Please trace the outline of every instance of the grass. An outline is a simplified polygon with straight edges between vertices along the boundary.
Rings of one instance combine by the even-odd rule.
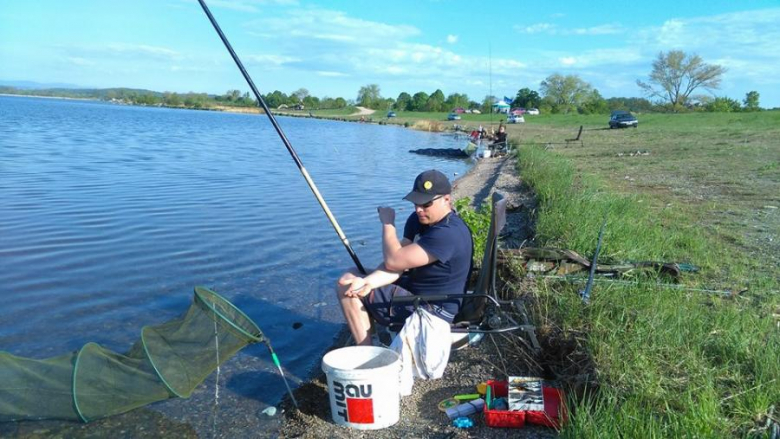
[[[521,143],[519,165],[522,178],[538,193],[537,238],[541,244],[572,249],[590,255],[594,249],[599,226],[605,215],[608,219],[600,261],[655,260],[690,262],[702,267],[702,272],[685,280],[690,287],[749,288],[743,295],[722,295],[659,287],[652,278],[631,287],[603,282],[595,284],[590,305],[583,306],[573,285],[540,281],[535,312],[538,325],[556,326],[564,337],[580,337],[596,368],[587,375],[589,391],[574,398],[571,421],[562,432],[563,437],[769,437],[765,427],[768,416],[780,419],[780,306],[776,244],[753,234],[756,225],[777,239],[777,209],[763,207],[778,203],[777,137],[780,113],[753,114],[640,115],[640,129],[604,130],[605,117],[578,116],[539,117],[521,127],[510,126],[510,134]],[[572,135],[580,124],[585,126],[584,147],[545,146]],[[628,156],[631,150],[647,150],[651,154]]]

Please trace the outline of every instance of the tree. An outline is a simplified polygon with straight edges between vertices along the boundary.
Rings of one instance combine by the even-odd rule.
[[[637,79],[637,85],[650,97],[657,97],[671,105],[673,109],[677,109],[687,104],[690,96],[696,89],[701,88],[710,90],[719,88],[722,75],[727,71],[723,66],[705,64],[700,56],[693,54],[689,55],[679,50],[672,50],[666,53],[660,52],[657,58],[653,63],[648,84]]]
[[[604,114],[609,113],[609,107],[607,102],[600,94],[597,89],[593,89],[578,109],[579,112],[583,114]]]
[[[278,90],[271,93],[264,96],[264,99],[269,108],[277,108],[283,104],[287,104],[288,99],[287,95],[282,92]]]
[[[164,94],[163,101],[166,106],[177,107],[181,105],[182,103],[180,96],[176,93],[166,92]]]
[[[483,100],[480,109],[482,113],[488,113],[492,112],[492,106],[497,100],[495,96],[491,95],[486,95]]]
[[[392,98],[385,98],[381,100],[380,100],[378,105],[378,109],[383,110],[389,110],[394,107],[396,101]]]
[[[411,108],[409,108],[413,111],[424,111],[427,102],[429,97],[427,93],[421,91],[417,93],[412,97]]]
[[[653,110],[653,103],[644,98],[631,97],[627,98],[618,97],[614,97],[606,100],[609,110],[621,110],[633,112],[648,112]]]
[[[315,96],[306,96],[302,101],[303,105],[308,109],[316,109],[320,108],[320,99]]]
[[[443,93],[439,88],[434,93],[430,95],[426,103],[425,108],[426,111],[437,112],[443,111],[445,97]]]
[[[746,94],[744,101],[744,107],[745,111],[756,111],[760,110],[759,101],[759,93],[756,91],[751,91]]]
[[[514,107],[531,108],[535,108],[539,106],[541,102],[541,96],[535,91],[528,88],[523,88],[518,91],[515,99],[513,100],[512,105]]]
[[[407,111],[411,109],[412,98],[407,92],[403,92],[399,94],[394,105],[394,108],[399,111]]]
[[[241,91],[234,89],[232,90],[228,90],[224,96],[224,100],[228,101],[229,102],[234,102],[238,100],[241,95]]]
[[[379,86],[376,84],[370,84],[360,88],[357,98],[357,105],[369,108],[374,108],[378,104],[381,99],[380,90]]]
[[[334,108],[335,108],[339,109],[344,108],[347,106],[347,102],[344,98],[340,97],[334,99]]]
[[[557,73],[549,76],[541,83],[540,88],[545,98],[550,104],[553,113],[567,113],[578,108],[590,95],[592,91],[591,85],[575,75],[571,75],[563,76]]]
[[[445,101],[445,107],[450,110],[457,108],[467,108],[469,104],[469,100],[466,94],[453,93],[449,95]]]
[[[740,102],[734,99],[726,97],[718,97],[713,100],[705,105],[706,111],[713,112],[739,112],[741,109]]]
[[[310,96],[310,95],[309,91],[305,88],[300,88],[292,93],[291,96],[293,96],[297,99],[299,103],[303,102],[306,98]]]

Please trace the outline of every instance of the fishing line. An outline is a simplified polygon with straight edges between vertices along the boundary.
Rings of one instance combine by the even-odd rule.
[[[363,274],[367,273],[350,244],[348,240],[313,181],[309,175],[302,162],[273,115],[242,63],[211,13],[204,0],[198,0],[203,10],[241,72],[256,98],[258,103],[262,108],[284,144],[316,198],[332,225],[359,271]]]

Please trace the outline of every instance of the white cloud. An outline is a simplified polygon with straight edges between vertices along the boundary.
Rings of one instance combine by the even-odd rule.
[[[152,46],[141,44],[110,43],[105,45],[102,49],[115,54],[148,56],[160,58],[178,58],[182,55],[175,51],[164,47]],[[99,46],[96,50],[102,50]]]
[[[525,26],[515,25],[514,28],[518,33],[532,34],[544,32],[550,33],[554,33],[556,28],[555,24],[545,23],[537,23],[529,26]]]
[[[80,57],[67,57],[68,62],[69,61],[73,64],[79,66],[92,66],[96,64],[96,62]]]
[[[576,63],[577,61],[575,57],[572,57],[568,56],[570,57],[565,57],[559,58],[559,62],[564,65],[566,66],[570,66]]]
[[[297,0],[208,0],[207,5],[211,7],[228,9],[245,12],[259,12],[260,10],[257,6],[268,5],[296,5],[298,4]]]
[[[276,35],[282,40],[292,37],[311,38],[315,35],[319,38],[339,42],[347,42],[360,46],[369,46],[379,43],[396,40],[402,40],[409,37],[419,35],[420,31],[416,27],[405,25],[394,25],[351,17],[340,11],[313,8],[311,9],[294,9],[281,16],[257,19],[246,24],[250,32],[259,30],[265,35]]]
[[[244,57],[248,60],[253,62],[257,64],[270,64],[278,66],[285,64],[293,63],[301,60],[295,57],[279,55],[271,54],[265,54],[263,55],[251,55]]]
[[[458,36],[456,35],[447,35],[447,42],[451,44],[457,43],[458,39]]]
[[[625,32],[625,28],[620,25],[614,24],[607,24],[585,28],[576,28],[566,32],[567,33],[577,35],[599,35],[620,34]]]
[[[645,48],[648,62],[655,58],[659,52],[675,49],[700,55],[706,63],[719,64],[729,68],[724,77],[724,85],[732,83],[736,86],[740,78],[767,84],[780,84],[780,78],[777,74],[777,68],[780,64],[780,29],[777,25],[780,21],[780,8],[746,11],[682,19],[678,18],[667,20],[661,25],[640,30],[633,44]]]
[[[341,72],[329,71],[317,71],[316,74],[320,76],[329,77],[344,77],[348,76],[348,75]]]

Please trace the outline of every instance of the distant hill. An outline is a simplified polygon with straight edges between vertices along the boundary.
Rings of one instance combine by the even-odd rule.
[[[105,89],[91,88],[71,88],[65,87],[43,88],[23,88],[15,86],[3,85],[0,81],[0,94],[85,99],[100,100],[120,104],[173,107],[178,108],[209,109],[218,106],[255,107],[256,103],[249,96],[228,96],[210,95],[206,93],[187,93],[159,92],[145,89],[123,88],[109,88]],[[15,81],[24,85],[36,84],[26,81]]]
[[[54,88],[63,89],[74,89],[83,88],[83,86],[65,83],[42,83],[31,81],[20,81],[4,80],[0,79],[0,86],[13,87],[19,89],[50,89]]]

